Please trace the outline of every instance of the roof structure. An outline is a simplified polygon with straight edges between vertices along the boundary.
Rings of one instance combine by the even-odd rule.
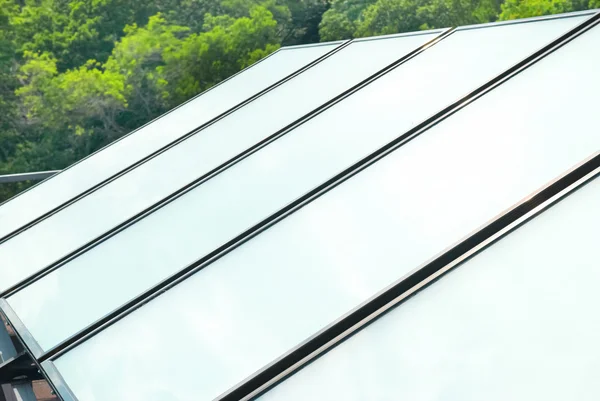
[[[45,377],[62,401],[313,400],[435,399],[462,400],[597,399],[600,395],[594,384],[600,354],[596,339],[597,229],[600,225],[600,136],[596,123],[600,76],[600,12],[594,10],[572,14],[284,48],[134,132],[0,205],[0,311],[19,340],[0,342],[0,380]]]

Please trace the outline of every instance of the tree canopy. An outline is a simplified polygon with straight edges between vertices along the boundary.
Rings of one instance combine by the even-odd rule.
[[[600,7],[600,0],[156,0],[151,2],[138,0],[0,0],[0,174],[63,168],[210,87],[282,46],[528,17]],[[0,201],[25,188],[29,183],[0,185]]]

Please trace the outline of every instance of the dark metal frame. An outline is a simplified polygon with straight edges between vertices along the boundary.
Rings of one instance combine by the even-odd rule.
[[[0,401],[18,401],[14,393],[10,384],[2,384],[0,390]]]
[[[5,384],[17,377],[26,377],[30,381],[43,379],[41,372],[36,368],[34,363],[28,353],[24,351],[16,356],[0,364],[0,383]]]
[[[14,368],[9,364],[16,364],[15,371],[20,371],[27,372],[27,369],[23,369],[23,367],[29,364],[35,365],[36,369],[34,375],[28,374],[28,380],[41,378],[45,379],[54,393],[63,401],[78,401],[74,398],[72,399],[66,398],[65,394],[68,395],[61,386],[63,384],[59,382],[58,387],[56,384],[50,377],[46,370],[42,366],[40,362],[33,356],[33,354],[23,339],[21,331],[19,331],[19,327],[14,325],[14,322],[10,319],[16,317],[5,314],[5,310],[7,305],[5,300],[0,300],[0,313],[8,323],[8,324],[12,326],[19,341],[23,346],[25,351],[18,354],[17,357],[4,363],[0,367],[1,370],[12,369]],[[3,395],[9,401],[17,400],[13,393],[6,392],[6,387],[2,386]]]
[[[8,297],[64,265],[75,258],[95,247],[136,223],[150,214],[155,212],[180,197],[196,188],[220,173],[238,163],[321,113],[372,82],[383,75],[414,57],[444,38],[452,32],[449,28],[422,32],[390,35],[386,38],[392,38],[406,36],[415,36],[438,33],[432,40],[408,53],[384,68],[326,102],[315,109],[309,112],[230,159],[152,205],[146,208],[114,227],[80,247],[72,251],[46,267],[0,293],[1,297]],[[374,39],[369,38],[357,39],[346,42],[326,55],[329,57],[353,43],[382,39],[381,36]],[[315,63],[311,67],[319,64]]]
[[[342,340],[372,319],[391,307],[391,302],[397,303],[400,296],[406,296],[427,284],[449,269],[533,216],[570,192],[577,183],[582,183],[599,174],[600,156],[597,154],[588,161],[560,178],[515,207],[509,210],[474,234],[433,260],[333,324],[219,397],[220,400],[248,399],[261,393]],[[378,150],[342,172],[221,247],[146,292],[41,356],[37,362],[50,371],[56,371],[52,361],[161,294],[222,256],[354,175],[477,99],[598,24],[600,17],[596,10],[576,14],[591,15],[584,22],[493,79]],[[76,400],[59,375],[53,378],[54,385],[63,389],[66,393],[60,392],[65,401]],[[575,14],[566,14],[547,18],[565,18]]]
[[[37,181],[44,180],[60,172],[60,170],[55,170],[51,171],[35,172],[28,173],[24,173],[4,175],[0,175],[0,184],[27,181]]]
[[[74,167],[100,152],[151,124],[163,117],[174,112],[186,104],[224,84],[274,55],[281,52],[300,47],[322,46],[329,44],[338,45],[322,56],[315,59],[306,65],[234,106],[174,140],[111,176],[96,184],[67,201],[43,214],[16,230],[0,238],[0,244],[6,241],[56,213],[111,182],[155,157],[182,142],[225,117],[305,71],[349,44],[349,41],[337,41],[311,45],[287,47],[281,48],[260,60],[174,108],[89,155],[85,157],[61,171],[59,174]],[[12,200],[42,184],[44,180],[0,204],[0,207]]]

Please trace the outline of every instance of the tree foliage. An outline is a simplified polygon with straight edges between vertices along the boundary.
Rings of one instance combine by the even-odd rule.
[[[519,18],[531,17],[569,12],[583,10],[588,7],[588,0],[507,0],[502,6],[502,12],[500,15],[500,20],[509,20]]]
[[[500,11],[500,0],[366,0],[334,0],[330,9],[324,14],[320,27],[320,34],[322,39],[333,40],[355,37],[360,37],[410,31],[488,22],[495,21]]]
[[[319,32],[322,41],[329,41],[352,38],[354,36],[364,11],[372,2],[368,0],[333,0],[330,9],[323,14]]]
[[[282,46],[469,24],[566,12],[600,6],[600,0],[156,0],[0,0],[0,174],[63,168],[226,78]],[[26,187],[31,183],[0,185],[0,201]]]
[[[265,56],[279,47],[278,25],[273,16],[272,12],[263,6],[253,6],[249,11],[249,15],[236,18],[227,15],[217,16],[207,15],[205,18],[204,31],[200,33],[191,35],[185,39],[179,48],[163,53],[165,65],[159,69],[162,75],[171,82],[169,93],[173,96],[172,103],[178,103],[211,86]]]

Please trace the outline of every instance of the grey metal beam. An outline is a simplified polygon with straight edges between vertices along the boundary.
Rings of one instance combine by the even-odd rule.
[[[0,393],[0,401],[18,401],[14,392],[11,385],[9,384],[2,384],[0,388],[1,388]]]
[[[11,383],[3,383],[0,390],[0,401],[3,397],[6,401],[36,401],[37,399],[33,391],[32,385],[30,381],[22,381],[24,382],[9,384]],[[0,363],[9,361],[8,359],[17,357],[17,350],[16,350],[4,323],[1,319],[0,322]]]
[[[4,175],[0,175],[0,184],[5,183],[17,182],[26,181],[38,181],[43,180],[61,171],[59,170],[54,170],[52,171],[36,172],[16,174]]]

